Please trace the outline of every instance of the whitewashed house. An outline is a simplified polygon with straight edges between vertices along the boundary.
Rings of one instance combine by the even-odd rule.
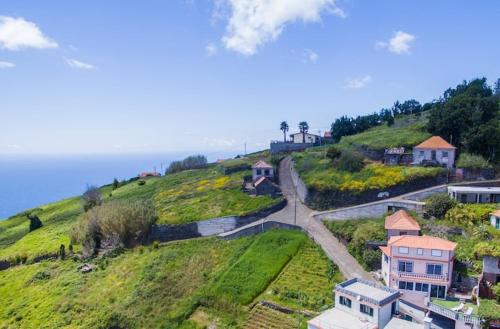
[[[252,166],[252,179],[254,183],[262,177],[272,180],[274,179],[274,171],[273,166],[262,160],[260,160]]]
[[[455,147],[447,142],[439,136],[433,136],[428,139],[413,148],[413,163],[417,164],[434,163],[451,168],[454,166],[455,159],[456,147]]]
[[[308,144],[315,144],[320,142],[320,136],[314,134],[308,133],[302,133],[298,132],[290,135],[291,142],[294,143],[299,144],[303,143]]]

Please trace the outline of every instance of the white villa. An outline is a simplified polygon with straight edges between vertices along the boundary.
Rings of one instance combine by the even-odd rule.
[[[317,135],[309,133],[303,133],[297,132],[299,133],[290,134],[291,142],[297,144],[305,143],[308,144],[312,144],[319,143],[321,137]]]

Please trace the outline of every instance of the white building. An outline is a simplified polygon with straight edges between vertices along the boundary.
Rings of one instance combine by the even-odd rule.
[[[454,165],[456,148],[452,145],[447,142],[442,138],[438,136],[433,136],[413,148],[413,162],[417,164],[425,164],[426,162],[439,164],[447,167],[451,169]]]
[[[252,166],[252,178],[253,182],[256,182],[259,178],[264,177],[265,177],[272,180],[274,179],[274,171],[273,166],[262,160],[260,160]]]
[[[496,228],[498,230],[500,230],[500,208],[492,213],[491,214],[490,221],[492,226]]]
[[[295,133],[290,135],[291,141],[293,143],[301,143],[312,144],[319,143],[321,138],[320,136],[308,133],[302,133],[298,132],[300,133]]]
[[[463,186],[448,186],[447,190],[450,197],[456,200],[461,203],[495,203],[500,202],[500,187],[485,187]]]
[[[324,312],[318,316],[308,321],[308,329],[343,329],[347,328],[358,329],[397,328],[408,329],[425,328],[420,325],[392,317],[397,314],[399,310],[399,306],[398,302],[400,294],[397,290],[393,290],[383,286],[377,286],[373,283],[360,279],[354,278],[338,284],[335,288],[335,307]]]

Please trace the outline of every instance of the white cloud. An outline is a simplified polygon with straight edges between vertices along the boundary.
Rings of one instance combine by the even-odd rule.
[[[416,37],[414,35],[401,31],[396,31],[393,36],[388,42],[378,41],[376,44],[376,48],[387,48],[391,52],[397,54],[410,54],[410,49]]]
[[[226,33],[222,40],[226,48],[240,53],[246,55],[252,55],[256,53],[258,47],[268,42],[276,40],[283,31],[286,25],[297,21],[308,22],[316,22],[320,21],[322,12],[326,12],[334,14],[340,17],[346,17],[344,11],[335,6],[335,0],[227,0],[231,10],[228,24],[226,28]],[[222,12],[219,7],[218,12]]]
[[[205,49],[206,55],[210,57],[216,55],[218,50],[216,46],[212,43],[210,43],[206,45]]]
[[[305,56],[306,60],[304,61],[313,63],[315,62],[319,59],[319,55],[315,52],[309,49],[305,49]]]
[[[16,66],[14,63],[4,61],[0,61],[0,69],[5,69],[12,68]]]
[[[66,62],[70,67],[78,69],[82,69],[87,70],[96,68],[91,64],[86,63],[73,59],[65,59]]]
[[[5,16],[0,16],[0,46],[5,49],[10,50],[19,50],[25,48],[35,48],[39,49],[52,48],[57,48],[58,44],[53,40],[47,37],[43,34],[35,23],[27,21],[22,18],[16,18]]]
[[[347,88],[354,89],[359,89],[364,87],[369,83],[370,83],[372,79],[370,75],[365,75],[365,76],[348,80],[347,84]]]

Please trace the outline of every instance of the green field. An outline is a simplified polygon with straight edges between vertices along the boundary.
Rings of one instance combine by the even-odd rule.
[[[137,181],[130,182],[113,191],[110,186],[101,188],[104,201],[150,199],[154,201],[158,216],[158,223],[179,224],[221,216],[234,215],[243,215],[263,209],[278,203],[282,199],[263,196],[254,197],[247,194],[242,191],[243,176],[249,174],[249,170],[228,175],[224,175],[213,165],[205,169],[191,170],[156,178],[148,178],[145,185],[139,185]],[[0,222],[0,260],[23,256],[27,257],[28,261],[38,255],[56,252],[61,244],[68,246],[69,242],[68,232],[82,210],[79,198],[72,198],[46,205],[33,210],[40,218],[43,223],[43,227],[33,232],[28,233],[29,221],[26,217],[26,212]]]
[[[141,247],[126,251],[113,258],[92,259],[96,269],[86,275],[75,270],[80,263],[71,259],[50,261],[14,267],[0,272],[0,328],[137,328],[200,328],[200,317],[209,323],[217,323],[219,328],[242,328],[250,315],[249,304],[266,290],[272,281],[271,287],[280,285],[294,275],[313,278],[315,268],[321,272],[310,286],[288,283],[301,294],[320,296],[330,296],[332,282],[325,279],[329,261],[323,257],[309,256],[313,246],[304,233],[294,231],[278,230],[251,237],[227,241],[214,238],[205,238],[168,243],[157,248]],[[305,261],[312,261],[311,273],[304,274]],[[333,277],[339,278],[338,271],[333,271]],[[295,303],[295,308],[301,308],[300,303]]]
[[[372,189],[382,189],[426,177],[433,177],[442,172],[442,168],[398,166],[388,166],[378,163],[369,163],[359,172],[351,172],[338,170],[333,164],[331,160],[327,158],[324,151],[316,151],[294,153],[293,158],[296,168],[300,176],[306,185],[319,191],[337,190],[357,193],[366,191]]]
[[[439,168],[431,168],[400,166],[385,166],[380,163],[366,160],[364,168],[358,172],[350,172],[337,169],[326,155],[329,145],[309,149],[304,152],[292,154],[297,171],[306,185],[318,191],[327,191],[332,190],[345,192],[358,193],[373,189],[383,189],[425,177],[433,177],[443,171]],[[369,151],[383,152],[385,148],[405,146],[403,147],[410,148],[428,138],[430,134],[425,131],[426,115],[419,117],[409,115],[397,118],[394,125],[390,127],[385,124],[354,135],[342,137],[339,143],[333,144],[340,150],[347,150],[364,152]]]

